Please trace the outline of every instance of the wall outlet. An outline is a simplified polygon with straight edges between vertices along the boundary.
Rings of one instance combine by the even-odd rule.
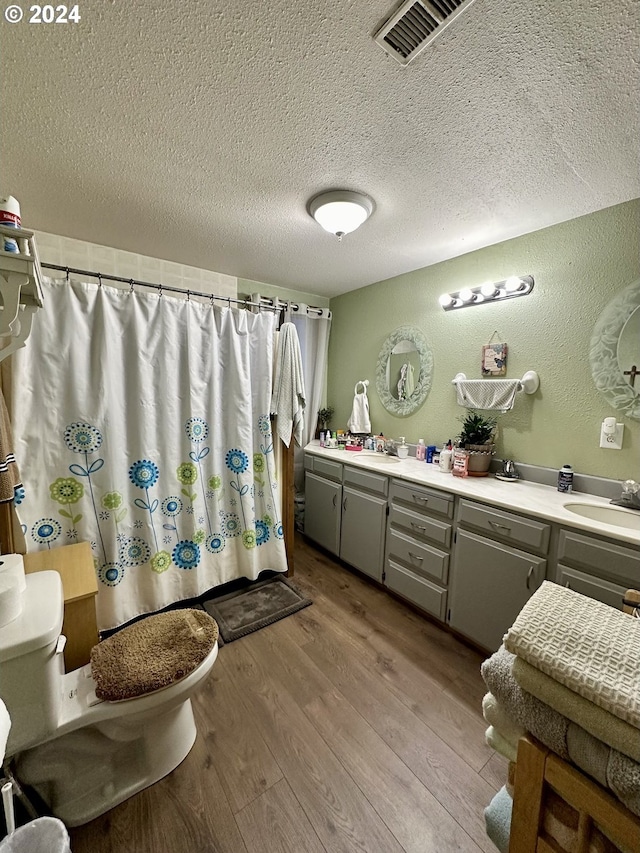
[[[616,423],[614,432],[608,432],[603,424],[601,428],[600,441],[600,448],[621,450],[623,441],[624,424],[620,423]]]

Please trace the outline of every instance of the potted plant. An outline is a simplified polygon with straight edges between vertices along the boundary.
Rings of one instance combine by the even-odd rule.
[[[318,431],[325,431],[329,425],[329,424],[334,413],[334,409],[330,406],[323,408],[318,411]]]
[[[495,447],[494,440],[497,427],[497,417],[485,415],[471,409],[466,415],[460,418],[463,427],[457,439],[460,446],[466,449],[469,453],[468,473],[472,476],[487,476]]]

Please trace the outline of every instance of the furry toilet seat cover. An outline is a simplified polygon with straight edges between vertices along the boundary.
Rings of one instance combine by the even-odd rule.
[[[167,686],[189,675],[210,653],[218,639],[218,626],[215,620],[203,610],[182,609],[150,616],[120,631],[92,648],[91,655],[91,667],[96,686],[96,696],[102,700],[117,701],[138,697]]]

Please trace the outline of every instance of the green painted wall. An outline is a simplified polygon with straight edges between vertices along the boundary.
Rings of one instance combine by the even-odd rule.
[[[536,395],[519,394],[513,409],[499,417],[497,456],[554,468],[568,462],[579,472],[619,479],[640,476],[640,422],[619,416],[625,427],[623,451],[599,449],[600,422],[615,412],[596,390],[590,373],[588,349],[594,323],[613,296],[640,276],[640,199],[592,214],[333,298],[330,303],[333,314],[329,356],[327,402],[337,410],[331,427],[344,427],[350,413],[356,380],[370,379],[369,394],[372,428],[394,438],[404,434],[411,443],[422,437],[428,443],[440,444],[460,430],[458,418],[465,410],[457,405],[452,378],[461,370],[470,378],[480,378],[481,349],[497,330],[496,340],[508,342],[508,378],[518,378],[531,368],[540,375],[540,387]],[[387,334],[404,324],[418,326],[426,336],[434,356],[433,385],[425,402],[416,413],[403,419],[393,416],[382,407],[375,388],[375,364]],[[513,275],[534,275],[534,291],[523,298],[444,313],[438,302],[439,294],[491,280],[498,281]]]

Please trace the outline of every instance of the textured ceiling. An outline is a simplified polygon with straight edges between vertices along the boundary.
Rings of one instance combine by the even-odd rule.
[[[394,0],[272,0],[160,2],[81,1],[79,24],[0,24],[2,83],[2,191],[20,199],[24,226],[251,279],[330,296],[640,196],[638,91],[639,19],[637,0],[477,0],[405,69],[375,45],[372,36],[394,7]],[[339,188],[364,191],[376,201],[372,219],[340,243],[310,219],[305,205],[316,192]]]

